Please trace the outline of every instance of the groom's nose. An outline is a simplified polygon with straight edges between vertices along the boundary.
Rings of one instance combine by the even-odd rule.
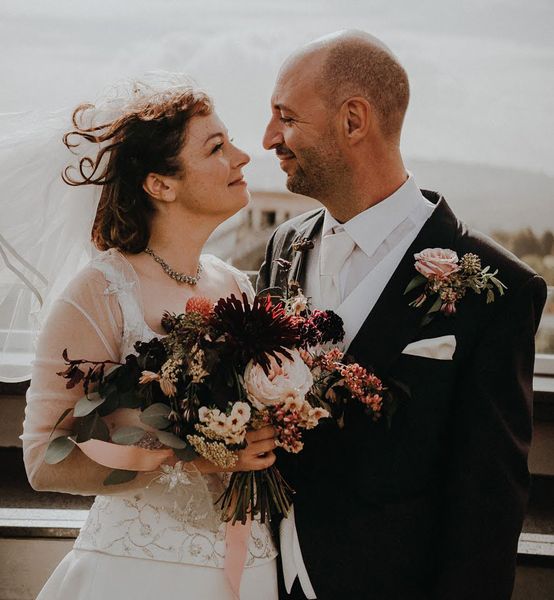
[[[283,143],[284,140],[280,128],[280,124],[279,120],[273,117],[268,124],[265,131],[262,142],[264,149],[270,150]]]

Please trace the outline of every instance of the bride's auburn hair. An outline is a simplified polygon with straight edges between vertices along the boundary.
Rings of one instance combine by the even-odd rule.
[[[85,119],[97,108],[91,104],[80,104],[71,116],[74,129],[64,135],[63,142],[71,150],[84,141],[101,146],[94,158],[87,156],[81,157],[77,166],[68,166],[61,175],[64,182],[71,186],[94,185],[103,186],[92,229],[92,241],[99,250],[114,248],[131,253],[141,252],[147,245],[150,235],[150,217],[155,210],[148,195],[142,187],[148,173],[171,176],[185,173],[178,156],[185,142],[187,124],[193,116],[212,114],[214,104],[207,94],[192,87],[181,88],[152,94],[145,98],[134,100],[116,119],[97,125],[84,126]]]

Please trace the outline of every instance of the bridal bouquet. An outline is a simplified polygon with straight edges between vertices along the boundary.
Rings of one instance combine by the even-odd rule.
[[[51,463],[60,462],[77,445],[92,459],[114,469],[105,481],[106,485],[121,483],[136,477],[138,470],[154,470],[160,465],[171,488],[188,477],[181,469],[184,463],[201,456],[226,471],[237,464],[237,451],[247,446],[246,431],[272,425],[276,432],[276,444],[287,452],[298,453],[303,449],[302,432],[316,427],[320,420],[332,416],[341,426],[345,404],[351,401],[361,402],[373,420],[392,413],[393,406],[381,381],[359,364],[348,361],[338,346],[344,336],[342,319],[331,311],[311,310],[307,299],[297,284],[286,287],[283,295],[258,294],[251,303],[247,296],[222,298],[215,304],[207,298],[191,298],[181,314],[164,313],[161,323],[168,335],[135,344],[136,354],[127,355],[124,363],[68,358],[67,350],[62,354],[68,369],[57,374],[67,379],[67,387],[71,388],[82,382],[85,396],[61,415],[53,429],[73,410],[74,422],[71,434],[55,438],[49,445],[45,460]],[[224,520],[245,522],[248,516],[260,515],[262,523],[272,514],[287,514],[293,492],[274,465],[263,471],[233,472],[220,502]],[[110,430],[103,419],[121,409],[136,409],[140,417],[138,426],[125,426]],[[174,453],[178,460],[174,467],[162,463]],[[142,467],[133,467],[138,458]]]

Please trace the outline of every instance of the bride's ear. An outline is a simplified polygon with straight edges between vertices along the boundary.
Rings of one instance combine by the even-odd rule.
[[[145,179],[142,186],[144,190],[152,199],[164,202],[173,202],[176,198],[176,192],[170,178],[153,173],[149,173]]]

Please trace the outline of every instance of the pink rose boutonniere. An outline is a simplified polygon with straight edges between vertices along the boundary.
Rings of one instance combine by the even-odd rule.
[[[425,287],[416,299],[410,302],[410,306],[419,308],[430,298],[436,298],[424,317],[423,325],[427,324],[437,312],[441,312],[448,317],[455,313],[457,302],[464,297],[467,291],[471,290],[478,294],[486,291],[486,302],[491,304],[495,299],[495,289],[501,296],[507,288],[496,276],[499,270],[491,272],[490,267],[482,267],[480,258],[476,254],[466,253],[460,259],[454,250],[439,248],[428,248],[414,255],[415,261],[415,269],[419,272],[408,285],[404,295],[421,286]]]

